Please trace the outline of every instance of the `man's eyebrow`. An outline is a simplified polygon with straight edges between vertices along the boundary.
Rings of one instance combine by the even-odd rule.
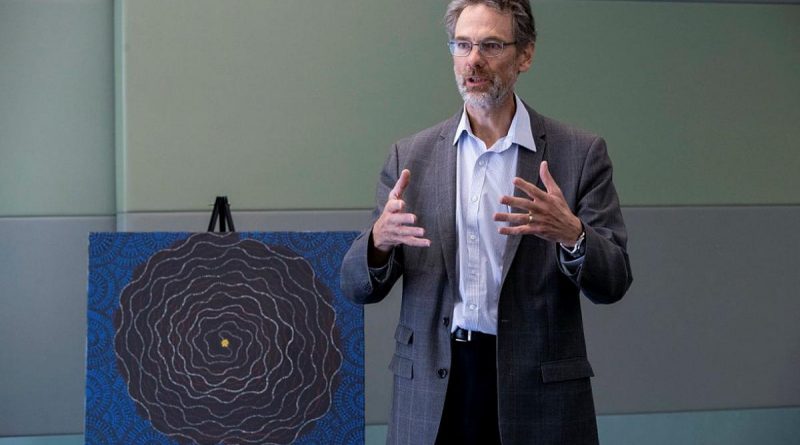
[[[501,37],[492,35],[490,36],[485,37],[482,39],[477,42],[481,42],[489,40],[504,41]],[[461,40],[468,41],[472,42],[473,41],[469,38],[465,36],[460,36],[456,35],[458,36],[453,37],[453,40]]]

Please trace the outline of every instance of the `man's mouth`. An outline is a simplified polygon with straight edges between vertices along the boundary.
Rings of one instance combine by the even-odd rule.
[[[487,85],[490,81],[489,77],[473,76],[467,76],[465,80],[466,85],[470,87],[475,87]]]

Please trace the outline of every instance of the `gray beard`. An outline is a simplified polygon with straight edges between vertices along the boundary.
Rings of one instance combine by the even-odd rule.
[[[485,109],[490,109],[498,107],[507,97],[511,91],[510,85],[503,85],[498,75],[494,75],[491,80],[491,86],[487,92],[469,92],[465,84],[465,77],[456,73],[455,76],[458,89],[464,101],[467,106]]]

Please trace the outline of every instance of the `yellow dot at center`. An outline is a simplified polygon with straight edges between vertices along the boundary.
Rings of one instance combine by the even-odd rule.
[[[224,348],[228,348],[230,343],[228,339],[225,338],[221,340],[221,346]]]

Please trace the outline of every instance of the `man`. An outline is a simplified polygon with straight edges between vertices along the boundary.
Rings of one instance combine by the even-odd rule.
[[[380,302],[402,274],[404,281],[400,320],[395,332],[396,348],[390,367],[394,374],[394,391],[388,435],[388,444],[597,444],[597,433],[590,381],[593,372],[587,359],[580,308],[579,291],[595,303],[612,303],[622,298],[632,280],[626,246],[627,237],[612,179],[612,170],[603,139],[544,117],[525,105],[512,91],[518,76],[532,65],[536,32],[528,0],[455,0],[449,4],[445,18],[457,85],[465,105],[454,117],[395,143],[380,175],[374,224],[353,243],[342,265],[342,289],[355,303]]]

